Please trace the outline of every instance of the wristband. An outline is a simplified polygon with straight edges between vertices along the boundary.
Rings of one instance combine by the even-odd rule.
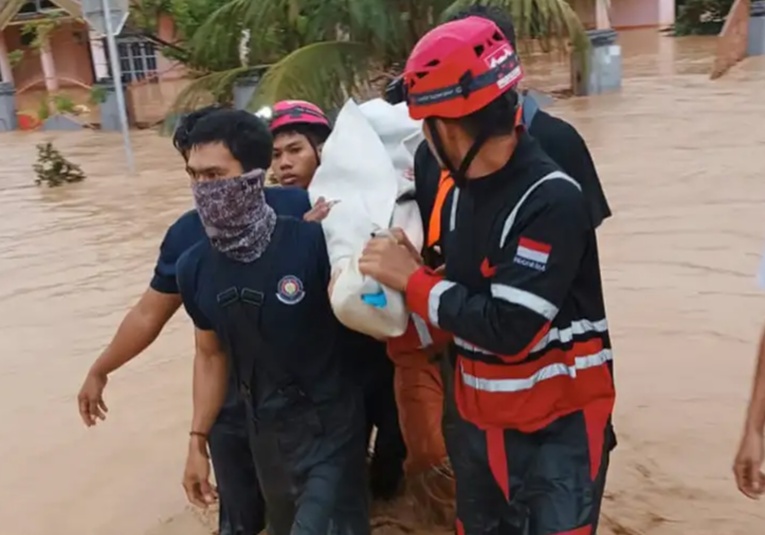
[[[206,433],[195,431],[194,432],[193,430],[189,432],[189,436],[192,437],[198,437],[207,440],[208,436]]]

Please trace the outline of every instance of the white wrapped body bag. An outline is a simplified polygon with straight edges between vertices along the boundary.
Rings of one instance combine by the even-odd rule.
[[[420,123],[409,118],[405,106],[393,106],[379,99],[358,106],[352,99],[344,105],[322,150],[322,162],[309,188],[312,204],[320,197],[337,203],[322,223],[334,280],[330,301],[335,315],[347,328],[381,339],[398,336],[405,331],[409,316],[403,295],[361,274],[358,269],[358,261],[365,245],[373,234],[379,234],[394,226],[402,228],[414,245],[419,248],[423,242],[423,228],[415,200],[398,200],[414,191],[412,173],[414,152],[422,139]]]

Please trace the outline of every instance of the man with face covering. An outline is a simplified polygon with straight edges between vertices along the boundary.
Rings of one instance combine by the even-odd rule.
[[[190,210],[178,218],[168,229],[159,249],[159,255],[149,286],[136,304],[126,315],[110,343],[92,365],[86,376],[78,397],[78,408],[84,423],[89,427],[106,418],[107,407],[103,396],[108,377],[142,353],[153,341],[182,304],[176,277],[176,264],[181,254],[200,241],[207,239],[196,209]],[[259,533],[265,526],[265,512],[244,424],[244,409],[235,388],[230,387],[226,403],[211,431],[208,442],[219,495],[219,535],[237,535]],[[266,192],[266,201],[280,216],[309,217],[310,203],[305,190],[294,188],[269,188]],[[250,129],[229,133],[234,160],[228,163],[236,167],[253,168],[253,156],[250,146],[260,142],[257,131]],[[191,112],[182,118],[173,136],[173,145],[185,161],[190,153],[189,134],[197,122],[219,108],[211,106]],[[248,112],[240,111],[237,116],[246,116]]]
[[[242,116],[233,111],[220,110],[199,121],[189,134],[190,149],[187,166],[195,202],[208,239],[183,254],[177,265],[179,287],[185,308],[195,323],[197,355],[194,383],[194,406],[184,484],[190,502],[203,506],[214,499],[209,477],[206,439],[225,398],[230,367],[247,410],[246,423],[268,514],[271,535],[325,535],[331,526],[340,533],[369,534],[365,471],[364,422],[360,393],[343,369],[343,347],[339,342],[340,326],[332,313],[327,292],[330,270],[323,233],[318,224],[277,216],[264,200],[265,169],[271,164],[272,139],[266,124],[252,115]],[[243,169],[232,157],[228,131],[256,130],[261,141],[250,149],[257,160],[253,169]]]

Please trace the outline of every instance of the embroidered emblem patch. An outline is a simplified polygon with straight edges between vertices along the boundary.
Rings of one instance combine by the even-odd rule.
[[[305,293],[302,281],[294,275],[286,275],[278,283],[276,296],[283,304],[293,305],[299,303],[304,298]]]

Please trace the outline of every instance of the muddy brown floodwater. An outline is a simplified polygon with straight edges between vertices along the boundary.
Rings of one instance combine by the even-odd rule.
[[[717,82],[707,80],[714,41],[660,38],[652,32],[624,33],[625,79],[621,94],[557,102],[553,111],[574,123],[589,143],[616,214],[600,231],[603,270],[614,343],[619,397],[616,418],[620,442],[612,464],[602,532],[612,535],[750,535],[763,532],[765,505],[747,501],[736,493],[730,471],[749,387],[758,330],[765,319],[765,295],[755,287],[755,274],[764,241],[765,151],[765,60],[750,59]],[[0,444],[0,532],[27,535],[193,535],[210,533],[186,504],[179,484],[190,412],[191,326],[180,313],[146,354],[113,377],[107,390],[108,420],[93,430],[82,427],[73,401],[86,368],[109,339],[122,316],[146,286],[165,227],[192,204],[182,166],[169,141],[147,132],[132,134],[140,175],[125,177],[120,137],[85,132],[76,134],[1,134],[0,139],[0,316],[4,357],[0,362],[2,440]],[[31,185],[35,143],[51,138],[67,157],[82,165],[89,176],[86,182],[49,191]],[[530,59],[530,77],[544,87],[566,79],[563,66]]]

